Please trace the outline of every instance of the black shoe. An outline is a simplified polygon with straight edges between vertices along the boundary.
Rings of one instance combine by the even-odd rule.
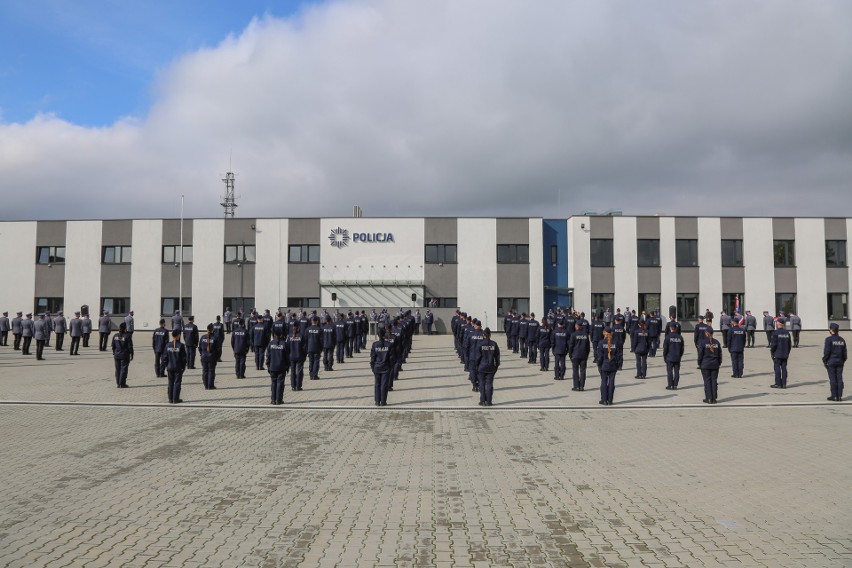
[[[302,387],[298,387],[297,390],[298,391],[302,391],[303,389]]]
[[[214,390],[218,389],[217,388],[216,386],[212,386],[212,384],[209,388],[209,389]]]
[[[582,392],[584,391],[584,387],[579,387],[579,389],[578,390]]]
[[[485,406],[485,402],[483,401],[481,401],[477,404],[480,406]]]
[[[579,388],[575,387],[571,387],[573,388],[570,390],[575,391],[579,391]]]
[[[491,405],[492,407],[492,402],[488,402],[488,400],[485,404],[485,405],[490,407]]]
[[[836,401],[840,400],[836,397],[831,396],[826,399],[829,401]]]
[[[612,405],[614,404],[613,401],[608,401],[607,400],[606,405]]]
[[[673,387],[669,386],[664,387],[667,389],[665,390],[672,390],[672,388]]]
[[[709,399],[703,399],[702,402],[706,404],[709,404],[710,403]]]
[[[781,388],[781,385],[775,384],[771,385],[770,384],[770,388]]]
[[[181,399],[178,399],[174,400],[175,405],[176,404],[181,403],[184,401]]]
[[[129,388],[129,385],[125,384],[123,384],[122,383],[121,388]]]
[[[174,402],[172,399],[170,399],[167,401],[171,404],[175,403]]]
[[[678,387],[677,386],[673,386],[672,389],[674,390],[678,390]]]
[[[711,404],[716,404],[717,402],[717,400],[715,399],[711,399]]]
[[[389,387],[388,389],[389,391],[393,391],[394,390],[393,387]]]
[[[599,402],[600,405],[605,405],[606,403],[605,401],[601,400]]]
[[[781,389],[785,389],[788,387],[785,385],[781,385],[780,389],[781,387]]]

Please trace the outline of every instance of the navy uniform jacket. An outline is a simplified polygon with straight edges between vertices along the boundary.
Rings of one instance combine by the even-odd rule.
[[[189,323],[184,326],[183,331],[184,342],[187,349],[194,349],[198,344],[199,338],[199,334],[198,327],[193,323]]]
[[[738,327],[731,327],[728,331],[728,350],[732,353],[743,353],[745,348],[746,338],[746,332],[742,327],[736,326]]]
[[[380,339],[372,344],[370,355],[370,367],[374,373],[385,373],[390,372],[394,365],[394,349],[393,344],[383,339]]]
[[[500,355],[499,348],[496,342],[485,339],[479,343],[476,355],[475,367],[478,372],[493,373],[498,370],[500,363]]]
[[[324,349],[330,349],[336,347],[336,336],[335,327],[333,323],[328,323],[322,326],[322,343]]]
[[[599,320],[595,320],[591,325],[591,338],[594,343],[598,343],[603,337],[603,332],[605,325],[603,321]]]
[[[694,332],[694,343],[696,347],[700,345],[706,338],[705,332],[708,327],[706,323],[700,322],[695,325]]]
[[[518,337],[520,328],[520,319],[517,317],[513,317],[511,321],[510,332],[511,337]]]
[[[186,368],[186,350],[184,344],[178,341],[177,343],[170,341],[167,344],[164,352],[162,358],[166,363],[167,370],[175,372],[183,372]]]
[[[587,332],[582,329],[576,331],[572,334],[568,344],[568,348],[571,355],[571,360],[584,360],[588,358],[591,350],[590,338]]]
[[[679,335],[682,331],[682,329],[680,323],[675,320],[669,320],[666,324],[666,328],[667,330],[669,326],[673,324],[676,326],[677,332]]]
[[[134,352],[132,340],[130,335],[125,333],[119,333],[113,336],[112,345],[112,352],[115,359],[127,359],[132,358]]]
[[[485,339],[483,331],[472,328],[470,333],[466,334],[464,340],[463,349],[471,360],[475,357],[479,346]]]
[[[614,323],[612,328],[613,338],[613,342],[617,343],[620,347],[624,345],[626,338],[625,328],[623,323]]]
[[[647,323],[647,331],[650,338],[656,338],[660,336],[660,332],[662,321],[659,317],[653,316],[648,318]]]
[[[556,355],[566,355],[568,352],[568,344],[570,336],[565,328],[557,327],[553,332],[552,336],[553,348],[553,353]]]
[[[215,334],[205,334],[199,338],[198,349],[202,360],[218,360],[221,353],[221,346]]]
[[[613,335],[611,347],[608,348],[607,342],[604,339],[598,346],[596,354],[601,370],[605,372],[615,372],[622,366],[623,354],[623,346],[617,342]]]
[[[70,334],[71,337],[81,337],[83,334],[83,319],[79,318],[74,318],[69,322]]]
[[[279,334],[283,337],[289,336],[287,322],[283,319],[277,319],[273,322],[272,329],[272,336]]]
[[[291,362],[304,362],[307,356],[307,353],[305,349],[305,344],[301,336],[297,334],[298,335],[291,335],[287,340],[288,355]]]
[[[354,337],[355,333],[355,323],[354,319],[350,317],[345,320],[345,330],[346,338],[350,338]]]
[[[267,336],[265,328],[262,323],[257,323],[252,330],[251,339],[251,345],[256,348],[265,348],[267,344]]]
[[[347,326],[345,320],[339,320],[335,323],[336,339],[336,343],[341,343],[345,342],[347,337],[346,330]]]
[[[99,333],[109,333],[111,330],[111,320],[109,316],[103,316],[99,318]]]
[[[304,339],[308,326],[309,328],[310,322],[306,316],[302,316],[299,320],[299,333]]]
[[[553,331],[550,327],[540,326],[538,332],[538,348],[542,351],[546,351],[550,349],[552,345],[552,335]]]
[[[839,334],[829,336],[825,339],[824,352],[822,359],[824,365],[831,367],[842,367],[845,363],[847,359],[847,350],[845,340]]]
[[[235,355],[243,355],[247,353],[250,347],[250,343],[247,330],[241,326],[232,329],[231,340],[231,345]]]
[[[223,323],[219,322],[212,323],[213,327],[214,334],[221,345],[224,341],[225,331],[225,327]]]
[[[286,373],[290,365],[289,353],[287,347],[287,340],[283,339],[273,338],[267,347],[265,363],[268,371],[272,374],[277,374]]]
[[[305,337],[306,335],[307,349],[307,353],[320,353],[322,350],[322,329],[316,325],[310,325],[306,330]]]
[[[540,325],[536,320],[532,319],[528,321],[527,330],[527,342],[535,342],[537,338]]]
[[[645,330],[642,329],[637,325],[632,334],[633,340],[634,352],[637,354],[646,354],[649,352],[650,344],[649,333]]]
[[[673,363],[680,363],[684,352],[684,343],[682,335],[679,333],[670,333],[666,335],[663,344],[663,356],[665,361]]]
[[[518,320],[518,334],[517,332],[518,337],[524,340],[528,337],[527,332],[528,330],[529,320],[525,319]]]
[[[698,353],[698,363],[701,369],[706,370],[714,370],[720,368],[722,361],[722,350],[720,342],[714,338],[710,340],[705,341]]]
[[[428,313],[427,313],[424,319],[424,323],[427,325],[432,325],[434,320],[434,315],[430,312]],[[505,329],[505,323],[504,325],[504,331]]]
[[[152,348],[154,353],[163,353],[169,340],[169,331],[164,328],[156,328],[152,334]],[[72,328],[73,331],[73,325]]]
[[[783,329],[776,329],[773,333],[770,340],[770,353],[773,359],[785,359],[789,358],[791,347],[791,337],[789,331]]]

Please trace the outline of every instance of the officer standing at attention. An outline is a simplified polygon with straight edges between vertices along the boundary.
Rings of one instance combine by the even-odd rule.
[[[165,369],[166,365],[165,351],[169,342],[169,333],[166,327],[166,323],[165,319],[159,319],[159,327],[153,331],[152,338],[152,349],[154,356],[155,377],[166,377]]]
[[[675,326],[678,334],[681,334],[682,332],[681,324],[676,320],[675,316],[671,315],[670,314],[668,323],[666,324],[668,328],[672,325],[674,325]]]
[[[372,344],[370,355],[370,366],[374,376],[374,401],[376,406],[386,406],[388,392],[390,385],[390,376],[393,366],[393,360],[394,352],[391,344],[385,341],[386,330],[379,326],[377,330],[378,340]]]
[[[767,348],[770,348],[771,338],[775,328],[774,322],[774,318],[770,315],[768,311],[763,311],[763,325],[767,340]]]
[[[632,342],[632,351],[634,352],[636,361],[636,379],[645,379],[647,374],[647,359],[650,346],[650,340],[649,335],[645,328],[646,323],[643,321],[638,321],[632,335],[631,344]]]
[[[528,332],[527,335],[527,344],[529,356],[528,361],[529,364],[533,364],[537,363],[538,341],[538,332],[540,325],[535,318],[535,314],[531,312],[527,327]]]
[[[74,311],[74,318],[70,320],[69,327],[69,332],[71,339],[70,355],[74,356],[79,354],[79,348],[81,339],[83,335],[83,321],[80,317],[80,311]]]
[[[722,342],[723,348],[728,349],[728,333],[732,326],[732,317],[723,310],[720,313],[720,317],[719,322],[722,335]]]
[[[746,333],[742,325],[745,322],[740,318],[734,319],[727,333],[728,340],[727,345],[731,358],[732,372],[731,377],[736,378],[742,378],[744,370],[744,352],[746,340]],[[720,316],[720,322],[723,316]]]
[[[9,319],[7,311],[4,311],[0,320],[0,346],[8,346],[8,335],[11,328]]]
[[[700,345],[706,338],[706,330],[708,326],[704,321],[704,316],[699,315],[697,318],[697,322],[694,328],[693,333],[694,344],[696,349],[696,353],[700,351]]]
[[[211,322],[207,327],[207,333],[200,337],[198,348],[200,355],[202,366],[202,380],[206,390],[212,390],[216,389],[215,382],[215,374],[217,362],[219,361],[219,353],[220,345],[214,330],[214,326]]]
[[[432,314],[431,310],[427,309],[424,319],[424,323],[425,331],[426,335],[432,335],[432,328],[434,321],[434,314]]]
[[[843,395],[843,370],[847,357],[847,349],[845,340],[839,334],[839,326],[835,323],[831,323],[829,327],[829,335],[825,340],[822,360],[827,370],[830,386],[830,395],[827,400],[832,401],[841,402]]]
[[[245,378],[246,362],[247,354],[249,350],[250,344],[249,336],[242,319],[237,319],[235,327],[232,328],[232,333],[231,344],[235,359],[235,369],[236,379]]]
[[[92,322],[87,313],[82,319],[82,339],[83,347],[88,348],[90,336],[92,332]]]
[[[46,311],[40,315],[44,317],[45,324],[44,329],[44,346],[49,348],[51,335],[53,328],[53,321],[49,312]]]
[[[333,371],[334,357],[334,349],[336,345],[336,331],[330,316],[326,316],[324,325],[322,327],[323,364],[325,371]]]
[[[649,356],[655,358],[660,345],[660,338],[662,322],[661,318],[659,316],[657,311],[652,311],[646,323],[646,327],[650,343],[649,348]]]
[[[111,319],[108,312],[104,311],[98,322],[99,332],[99,350],[102,352],[106,351],[109,343],[109,336],[111,332]]]
[[[792,334],[793,348],[798,348],[799,344],[799,339],[800,333],[802,329],[802,322],[800,316],[792,312],[789,314],[790,318],[791,330]]]
[[[713,336],[713,331],[710,326],[705,329],[706,340],[702,342],[698,357],[699,367],[701,370],[704,383],[705,393],[704,403],[711,404],[716,404],[718,393],[718,377],[719,371],[722,361],[722,349],[720,344]]]
[[[309,380],[319,380],[319,370],[320,356],[322,351],[323,333],[322,328],[319,327],[319,322],[318,317],[313,315],[310,324],[306,331],[306,349],[309,361]],[[361,341],[359,336],[358,341]]]
[[[537,342],[539,351],[540,365],[540,371],[545,372],[549,372],[550,358],[550,351],[552,347],[552,335],[553,331],[547,318],[545,318],[539,328],[538,338]]]
[[[355,336],[355,325],[353,312],[349,311],[348,316],[345,321],[345,332],[346,336],[345,353],[345,358],[350,359],[353,357]]]
[[[14,338],[13,345],[13,350],[20,351],[21,349],[22,325],[23,318],[22,317],[22,311],[16,312],[16,317],[12,319],[11,326],[11,330]]]
[[[222,352],[225,336],[225,330],[224,325],[221,321],[220,316],[216,315],[216,320],[213,324],[214,337],[215,337],[218,343],[218,347],[219,357],[218,362],[221,362]]]
[[[553,347],[555,373],[554,380],[564,380],[566,369],[566,356],[568,353],[568,347],[570,336],[565,326],[565,319],[558,320],[556,329],[554,330],[552,339]]]
[[[267,335],[264,321],[260,315],[255,320],[255,324],[251,332],[251,342],[255,355],[256,370],[264,370],[264,362],[265,351],[267,344]]]
[[[294,391],[302,391],[304,363],[306,358],[305,344],[300,333],[298,326],[294,326],[287,341],[287,348],[290,365],[291,383],[291,389]]]
[[[518,332],[517,337],[519,345],[520,354],[520,358],[528,358],[527,336],[527,330],[529,322],[526,313],[522,312],[520,319],[518,322]]]
[[[344,354],[347,342],[346,329],[346,323],[343,314],[339,313],[337,322],[335,324],[336,354],[337,364],[344,364]]]
[[[747,309],[745,319],[745,327],[747,339],[747,348],[754,348],[755,332],[757,328],[757,320],[755,316]]]
[[[112,338],[112,351],[115,364],[115,377],[118,388],[128,388],[127,379],[129,368],[129,364],[132,360],[134,356],[133,344],[131,335],[127,333],[126,325],[123,321],[119,327],[119,332]]]
[[[224,309],[225,310],[223,314],[223,319],[225,327],[226,334],[232,334],[232,325],[233,315],[229,306]]]
[[[500,365],[500,354],[498,344],[491,340],[491,333],[490,328],[486,328],[483,332],[483,340],[478,343],[474,363],[478,379],[478,387],[477,389],[480,393],[480,406],[492,406],[494,377]]]
[[[171,340],[167,345],[164,355],[164,362],[168,377],[168,397],[169,403],[179,403],[183,402],[180,395],[183,374],[186,368],[187,359],[185,346],[180,342],[181,330],[178,328],[171,331]]]
[[[591,343],[589,334],[580,320],[575,323],[575,331],[570,337],[568,345],[568,351],[570,354],[572,365],[573,391],[584,391],[586,379],[587,362],[591,349]]]
[[[419,309],[415,311],[414,318],[414,322],[415,326],[414,331],[414,335],[418,335],[420,334],[420,330],[422,318],[420,311],[419,310]]]
[[[199,332],[197,327],[194,322],[194,316],[189,315],[187,324],[183,326],[183,332],[184,340],[187,356],[187,369],[195,369],[195,350],[199,342]]]
[[[32,319],[32,313],[26,313],[26,319],[22,320],[21,327],[22,325],[22,332],[21,334],[23,339],[22,354],[27,356],[30,355],[30,348],[34,332],[34,323]]]
[[[604,332],[604,338],[598,348],[597,357],[601,374],[601,399],[598,404],[607,405],[612,405],[614,396],[616,372],[622,367],[623,351],[623,346],[616,341],[611,330],[608,327]]]
[[[41,313],[38,320],[34,323],[33,332],[33,336],[36,342],[36,360],[44,360],[43,353],[46,341],[48,325],[45,319],[45,314]]]
[[[288,356],[287,343],[285,339],[281,328],[276,328],[273,332],[273,338],[268,345],[266,353],[266,367],[269,373],[271,381],[271,404],[275,405],[279,405],[283,403],[286,374],[290,365]]]
[[[67,332],[67,323],[64,316],[63,311],[59,311],[57,315],[52,322],[53,330],[56,335],[55,350],[58,351],[64,351],[63,347],[65,335]]]
[[[171,319],[172,323],[172,330],[182,330],[184,326],[183,318],[182,317],[180,311],[176,310],[174,314]]]
[[[684,353],[684,343],[679,326],[675,325],[677,322],[670,322],[663,344],[663,357],[666,363],[667,371],[667,390],[677,390],[679,381],[679,371],[682,357]]]
[[[127,329],[127,333],[132,336],[135,330],[134,310],[130,310],[127,316],[125,316],[124,321],[126,325]]]
[[[787,383],[787,363],[791,349],[791,339],[790,332],[785,329],[784,320],[780,319],[776,323],[776,330],[772,335],[770,341],[770,353],[773,360],[775,375],[775,384],[771,385],[771,388],[775,388],[786,389]]]

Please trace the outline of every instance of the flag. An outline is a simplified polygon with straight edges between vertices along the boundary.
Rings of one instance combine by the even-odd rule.
[[[735,294],[734,305],[734,313],[740,314],[740,307],[739,294]]]

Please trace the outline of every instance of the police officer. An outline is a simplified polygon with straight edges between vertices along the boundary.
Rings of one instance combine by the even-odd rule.
[[[109,343],[109,336],[111,332],[111,319],[108,312],[104,311],[98,321],[99,341],[99,351],[105,352]]]
[[[49,312],[47,311],[42,314],[44,317],[45,324],[43,332],[44,334],[44,347],[50,347],[50,341],[53,328],[53,320]]]
[[[112,350],[115,366],[115,377],[118,388],[128,388],[127,379],[129,368],[129,363],[133,360],[134,354],[132,336],[127,332],[126,323],[122,322],[119,327],[119,332],[115,334],[112,340]]]
[[[195,350],[199,343],[199,331],[194,322],[194,316],[190,315],[187,322],[183,327],[183,334],[187,357],[187,369],[195,369]]]
[[[33,337],[36,342],[36,360],[44,360],[43,353],[46,342],[48,326],[44,313],[41,313],[38,320],[34,322],[33,331]]]
[[[539,322],[535,319],[535,314],[531,312],[527,327],[527,344],[529,356],[528,361],[529,364],[533,364],[537,363],[538,343],[538,331],[540,326]]]
[[[675,316],[671,315],[670,314],[668,323],[666,324],[668,328],[672,325],[674,325],[675,326],[678,334],[682,334],[682,328],[680,323],[676,320]]]
[[[767,340],[767,348],[771,348],[771,338],[775,329],[774,318],[770,315],[768,311],[763,311],[763,325]]]
[[[660,340],[662,321],[657,311],[651,311],[646,323],[646,329],[648,333],[649,343],[650,341],[648,355],[653,358],[655,358],[660,345]]]
[[[163,354],[163,363],[168,376],[168,397],[169,403],[179,403],[183,402],[180,396],[183,374],[186,368],[187,360],[185,347],[180,341],[181,329],[172,329],[171,336],[171,341],[169,341]]]
[[[225,310],[223,314],[223,319],[225,327],[226,334],[232,334],[232,328],[233,314],[229,305]]]
[[[176,310],[174,314],[171,319],[172,325],[172,330],[182,330],[184,326],[183,319],[179,310]]]
[[[245,378],[246,362],[247,354],[250,347],[250,339],[244,321],[238,318],[235,323],[236,324],[232,329],[231,344],[235,359],[235,369],[236,379]]]
[[[746,341],[746,332],[743,327],[744,319],[738,318],[731,320],[731,324],[726,334],[727,340],[727,348],[729,351],[731,359],[732,371],[731,377],[736,378],[742,378],[744,370],[744,352]],[[720,323],[724,316],[720,316]]]
[[[218,343],[218,347],[219,357],[218,362],[221,362],[222,352],[225,336],[225,329],[224,325],[221,321],[220,316],[216,315],[216,321],[212,323],[213,327],[214,335]]]
[[[295,391],[302,391],[304,364],[307,355],[304,342],[297,325],[292,328],[291,334],[287,341],[287,347],[290,366],[291,384],[291,389]]]
[[[370,366],[374,376],[374,401],[376,406],[386,406],[388,392],[390,385],[390,374],[393,368],[393,363],[394,351],[392,345],[385,340],[386,330],[380,326],[377,330],[378,340],[372,344],[370,355]]]
[[[466,365],[469,375],[469,380],[472,386],[472,391],[478,391],[480,387],[477,368],[475,360],[479,352],[479,346],[486,339],[481,327],[481,322],[477,319],[472,320],[472,331],[464,336],[464,348]]]
[[[478,343],[474,363],[478,379],[478,387],[477,389],[480,393],[480,406],[492,406],[494,377],[500,365],[500,354],[498,344],[491,340],[491,331],[488,327],[483,332],[483,340]]]
[[[127,329],[127,333],[132,336],[135,330],[134,310],[130,310],[128,314],[125,316],[124,321],[126,325]]]
[[[355,331],[355,322],[353,313],[350,311],[345,321],[345,332],[346,336],[345,353],[345,358],[352,358],[354,353]]]
[[[722,338],[722,342],[723,348],[728,349],[728,333],[732,326],[733,320],[732,316],[728,315],[723,309],[720,313],[720,317],[719,321]]]
[[[22,320],[21,325],[21,335],[23,339],[22,354],[25,355],[30,355],[30,348],[34,332],[34,323],[32,319],[32,313],[27,313],[25,319]]]
[[[87,312],[87,314],[82,318],[82,339],[83,347],[88,348],[89,346],[89,341],[92,331],[92,322]]]
[[[698,355],[699,367],[701,370],[704,383],[705,395],[703,402],[709,404],[716,404],[718,393],[718,377],[719,371],[722,361],[722,348],[719,342],[713,336],[713,329],[709,326],[705,328],[706,340],[701,343],[701,349]]]
[[[419,309],[415,311],[414,318],[414,322],[415,326],[414,328],[414,332],[415,336],[420,334],[420,329],[422,321],[422,317]]]
[[[335,325],[336,354],[337,364],[344,364],[344,354],[347,343],[347,325],[342,313],[338,315],[338,319]]]
[[[545,318],[539,328],[538,335],[537,344],[539,352],[540,367],[540,371],[545,372],[549,372],[550,360],[550,351],[552,347],[552,335],[553,331],[548,319]]]
[[[166,365],[165,351],[169,342],[169,333],[166,327],[166,323],[165,319],[160,319],[158,328],[153,331],[152,338],[152,350],[154,354],[154,368],[156,377],[166,377],[165,369]]]
[[[7,311],[4,311],[0,317],[0,346],[8,346],[8,335],[11,328],[10,322]]]
[[[790,329],[792,333],[793,348],[798,348],[799,344],[799,339],[800,333],[802,329],[802,322],[800,316],[794,313],[789,313],[790,321]]]
[[[310,380],[319,380],[319,371],[320,357],[323,347],[323,331],[319,324],[318,316],[312,316],[310,324],[306,331],[306,349],[309,361],[309,376]],[[357,341],[360,342],[360,336]]]
[[[791,337],[789,331],[786,330],[783,320],[778,320],[776,323],[776,329],[770,339],[770,353],[773,360],[775,375],[775,384],[769,385],[774,388],[786,389],[787,381],[787,363],[791,349]]]
[[[607,405],[612,405],[614,396],[616,372],[622,367],[623,361],[623,345],[617,341],[611,329],[607,328],[604,331],[604,337],[598,347],[597,357],[599,368],[601,375],[601,399],[598,404]]]
[[[22,327],[22,323],[23,319],[21,311],[16,312],[16,317],[12,319],[11,326],[11,330],[14,338],[13,345],[13,350],[20,351],[21,349]]]
[[[202,380],[206,390],[212,390],[216,389],[215,382],[215,377],[216,365],[220,358],[219,352],[220,345],[212,323],[207,325],[207,333],[199,338],[198,348],[202,365]]]
[[[425,335],[432,335],[432,328],[434,321],[434,314],[428,308],[423,321],[425,329]]]
[[[564,380],[566,369],[566,356],[568,353],[568,344],[570,339],[570,335],[565,327],[566,323],[564,319],[557,320],[557,326],[553,333],[552,341],[553,345],[554,363],[555,373],[554,380]]]
[[[755,316],[747,309],[745,319],[745,328],[747,339],[747,348],[754,348],[755,336],[755,332],[757,328],[757,320]]]
[[[667,369],[667,390],[677,390],[679,381],[679,373],[681,361],[684,351],[684,343],[679,326],[674,322],[670,322],[663,344],[663,356]]]
[[[322,328],[322,339],[323,361],[324,371],[333,371],[334,357],[334,349],[336,345],[336,332],[330,316],[325,316],[325,322]]]
[[[520,319],[518,322],[518,330],[517,337],[519,345],[520,358],[528,358],[527,336],[527,328],[529,323],[526,312],[522,312]]]
[[[285,339],[289,334],[289,328],[291,327],[285,319],[283,314],[277,311],[276,318],[273,323],[272,330],[273,338],[277,332],[279,334]]]
[[[636,361],[636,379],[645,379],[647,374],[647,359],[650,348],[650,339],[645,327],[647,323],[641,320],[635,323],[636,326],[631,336],[632,350],[634,352]]]
[[[53,331],[56,335],[55,351],[64,351],[63,347],[65,335],[67,332],[67,322],[64,316],[63,311],[59,311],[52,323],[53,327]]]
[[[265,358],[265,350],[268,343],[267,337],[265,320],[263,316],[257,316],[251,332],[251,342],[255,357],[256,370],[264,370]],[[271,323],[270,328],[271,331]]]
[[[266,352],[266,367],[269,373],[271,381],[271,404],[275,405],[279,405],[283,403],[286,374],[290,366],[290,362],[288,354],[287,344],[282,328],[274,328],[273,334],[273,338],[268,344]]]
[[[568,349],[572,364],[573,391],[584,391],[586,379],[587,362],[591,349],[591,343],[589,334],[580,320],[575,323],[575,330],[569,340]]]
[[[845,340],[839,334],[839,325],[832,322],[829,326],[829,331],[830,335],[825,339],[824,346],[824,351],[822,359],[823,363],[827,369],[830,387],[830,395],[827,400],[832,401],[841,402],[843,395],[843,370],[847,357],[847,349]]]

